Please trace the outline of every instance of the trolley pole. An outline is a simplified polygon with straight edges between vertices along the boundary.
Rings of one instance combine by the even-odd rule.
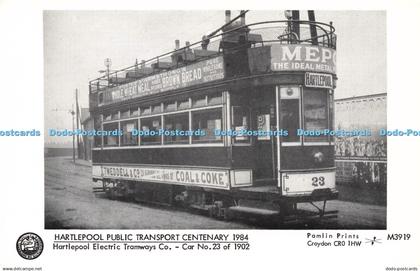
[[[110,86],[110,68],[112,64],[112,62],[110,58],[106,58],[104,61],[104,65],[106,66],[107,82],[108,86]]]

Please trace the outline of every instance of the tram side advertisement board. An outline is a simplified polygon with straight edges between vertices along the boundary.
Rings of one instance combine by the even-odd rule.
[[[104,165],[104,166],[94,165],[92,168],[92,176],[100,178],[120,178],[137,181],[148,181],[164,183],[181,184],[186,184],[192,186],[197,186],[222,189],[229,189],[229,176],[227,170],[203,169],[195,169],[185,168],[181,169],[177,168],[159,167],[122,166]]]
[[[130,83],[121,85],[107,90],[104,93],[104,104],[108,104],[129,99],[163,92],[191,86],[214,81],[224,79],[225,75],[223,56],[220,56],[206,60],[198,62],[187,66],[160,73],[143,78]]]

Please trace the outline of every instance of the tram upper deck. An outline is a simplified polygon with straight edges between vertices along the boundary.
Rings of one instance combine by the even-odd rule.
[[[182,90],[196,88],[202,88],[224,82],[228,83],[235,79],[237,85],[240,78],[247,79],[268,74],[286,74],[292,72],[317,72],[330,74],[335,77],[336,70],[335,63],[336,36],[334,27],[330,24],[318,22],[294,20],[270,21],[255,23],[246,25],[243,19],[221,28],[222,33],[211,37],[203,36],[201,41],[191,44],[187,41],[185,46],[181,48],[176,40],[176,49],[151,59],[120,70],[111,72],[103,76],[89,82],[90,98],[90,111],[101,111],[110,107],[149,99],[156,97],[173,94]]]

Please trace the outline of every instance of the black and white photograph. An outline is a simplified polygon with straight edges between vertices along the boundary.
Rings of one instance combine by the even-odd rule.
[[[264,269],[331,271],[377,270],[382,271],[420,271],[419,205],[420,95],[418,89],[420,3],[416,0],[363,1],[301,0],[290,2],[270,0],[193,1],[83,0],[0,0],[0,74],[3,82],[0,103],[0,136],[2,191],[0,198],[0,271],[150,270],[217,271],[226,270],[243,271]]]
[[[54,11],[44,11],[45,112],[45,229],[382,229],[386,229],[387,181],[387,139],[379,132],[387,129],[386,46],[386,11],[252,10],[172,11]]]

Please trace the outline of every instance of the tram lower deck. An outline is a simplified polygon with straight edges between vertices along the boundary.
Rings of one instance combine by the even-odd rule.
[[[103,182],[103,189],[112,194],[122,196],[141,194],[150,201],[162,201],[168,204],[179,202],[198,208],[219,209],[241,210],[238,206],[246,206],[244,210],[260,212],[264,209],[279,212],[281,206],[289,212],[293,205],[300,202],[326,201],[337,197],[334,177],[334,149],[332,138],[327,136],[309,140],[293,131],[302,127],[306,110],[314,110],[314,105],[305,106],[300,96],[304,97],[305,88],[301,86],[272,86],[243,90],[200,93],[199,97],[195,95],[169,97],[158,103],[138,104],[130,108],[137,108],[140,116],[130,117],[129,112],[124,119],[120,110],[118,114],[110,112],[105,113],[103,127],[117,127],[124,131],[131,124],[131,129],[148,130],[169,130],[175,128],[189,130],[200,129],[206,131],[205,135],[173,136],[158,135],[152,136],[121,136],[117,139],[105,136],[101,141],[103,146],[93,149],[94,179]],[[323,129],[329,129],[332,122],[329,112],[330,93],[324,89],[321,96],[326,100],[315,105],[322,114],[315,120],[324,125]],[[297,102],[290,103],[279,111],[282,100],[282,93],[291,89],[300,93],[293,94]],[[277,136],[251,133],[256,131],[280,131]],[[170,104],[178,105],[187,100],[189,105],[178,109]],[[233,132],[242,130],[250,131],[239,135]],[[292,186],[288,184],[288,179],[294,177]],[[113,120],[113,115],[118,115],[119,119]],[[159,107],[154,114],[153,107]],[[285,135],[284,131],[292,132]]]

